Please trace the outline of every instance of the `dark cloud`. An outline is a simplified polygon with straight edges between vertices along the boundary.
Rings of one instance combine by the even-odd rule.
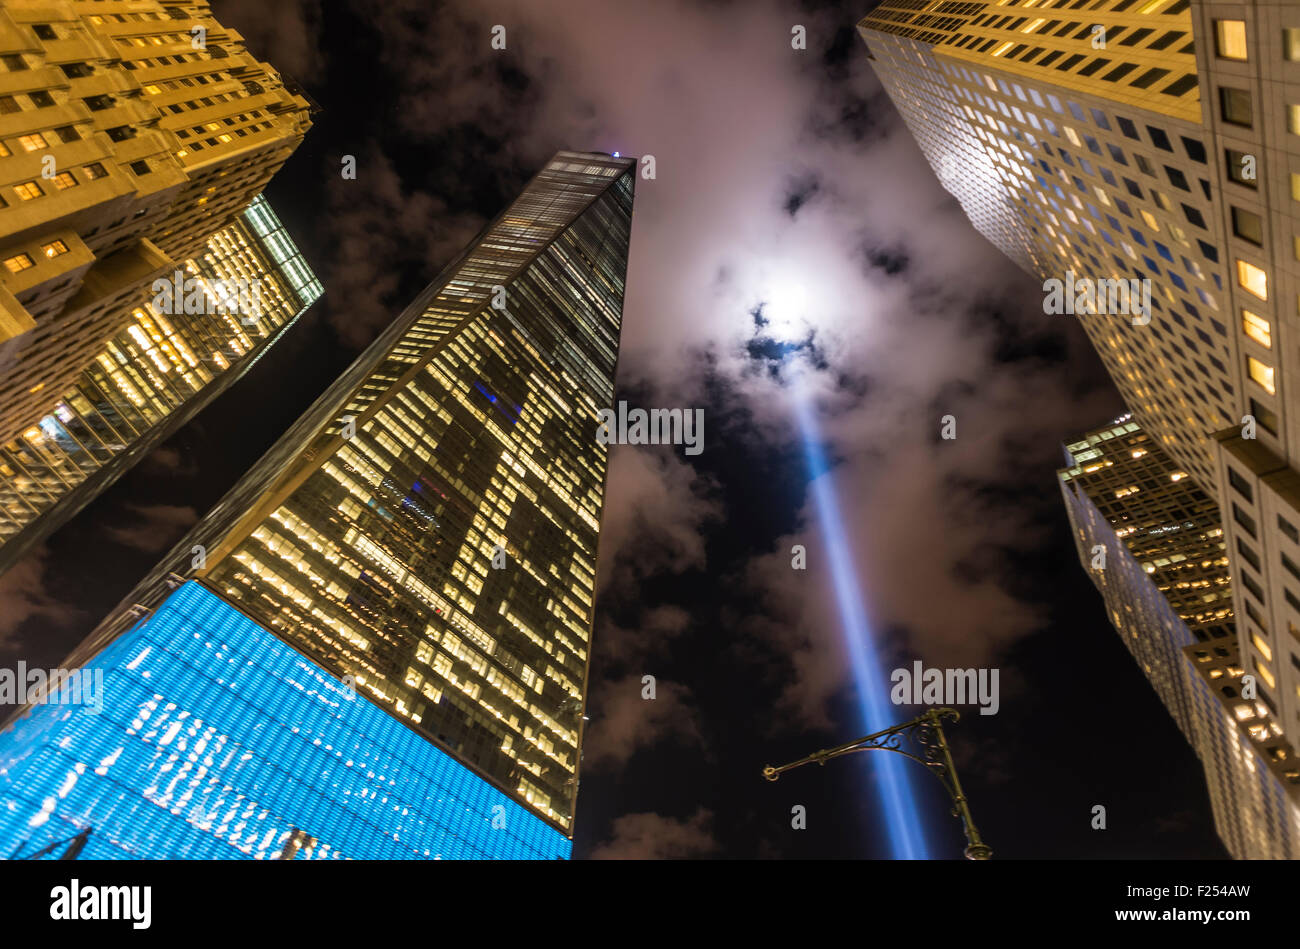
[[[591,718],[584,737],[583,768],[598,771],[618,768],[624,765],[639,751],[653,747],[671,737],[678,746],[700,745],[703,741],[690,689],[681,683],[655,678],[653,698],[644,697],[648,684],[642,679],[647,675],[656,675],[652,667],[643,671],[597,682],[589,698],[588,707]]]
[[[178,448],[170,446],[163,446],[154,450],[140,463],[138,470],[143,473],[182,478],[191,476],[197,472],[197,465],[191,457]]]
[[[356,155],[356,180],[342,177],[342,155],[331,161],[327,169],[332,260],[328,261],[329,282],[327,298],[333,326],[345,343],[358,349],[372,338],[409,302],[401,298],[403,267],[418,269],[428,280],[477,233],[485,222],[474,214],[452,213],[442,199],[407,186],[390,161],[373,143]]]
[[[595,848],[589,855],[590,859],[681,859],[705,857],[716,852],[719,846],[712,832],[713,814],[702,807],[687,819],[670,818],[653,813],[638,813],[625,815],[616,819],[612,826],[612,836]]]
[[[112,542],[138,550],[159,554],[174,544],[198,519],[198,512],[192,507],[161,504],[141,505],[127,503],[124,512],[129,522],[123,524],[112,524],[104,526],[104,532]]]
[[[605,512],[602,521],[598,590],[634,588],[642,578],[659,572],[677,573],[706,567],[705,530],[721,522],[725,509],[716,494],[716,486],[684,461],[679,448],[668,446],[616,446],[611,449]]]
[[[820,183],[815,176],[808,175],[795,180],[789,184],[784,204],[785,211],[792,217],[796,216],[799,211],[804,205],[815,197],[820,189]]]
[[[891,277],[906,270],[909,263],[906,253],[893,249],[885,249],[870,249],[866,251],[866,258],[870,266],[881,270]]]
[[[279,70],[304,83],[321,78],[326,67],[320,42],[322,15],[321,0],[213,0],[212,8],[217,21],[243,35],[246,47],[261,60],[270,63]]]
[[[603,622],[596,632],[602,661],[612,666],[627,668],[643,664],[650,658],[662,656],[675,640],[687,633],[691,625],[691,614],[680,606],[665,604],[643,611],[632,626],[624,627],[611,621]]]
[[[48,548],[42,546],[35,549],[8,571],[0,575],[0,649],[12,648],[17,642],[17,634],[22,626],[32,620],[40,620],[59,626],[69,626],[84,617],[83,611],[71,605],[65,597],[55,595],[46,591],[46,576],[49,558]]]

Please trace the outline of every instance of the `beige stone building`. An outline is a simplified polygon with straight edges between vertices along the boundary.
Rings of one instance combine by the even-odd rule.
[[[8,440],[41,415],[53,392],[62,391],[129,320],[132,310],[148,300],[151,281],[175,272],[252,201],[295,149],[310,126],[311,104],[271,67],[245,51],[239,34],[216,23],[205,0],[9,0],[0,7],[0,344],[0,443]]]

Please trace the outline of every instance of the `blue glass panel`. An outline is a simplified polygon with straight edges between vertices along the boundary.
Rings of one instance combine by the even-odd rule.
[[[297,859],[568,859],[572,844],[564,835],[368,700],[353,692],[195,581],[178,588],[155,612],[96,656],[91,669],[104,677],[102,711],[86,705],[39,704],[0,734],[0,857],[23,856],[92,828],[82,859],[272,859],[291,849]]]

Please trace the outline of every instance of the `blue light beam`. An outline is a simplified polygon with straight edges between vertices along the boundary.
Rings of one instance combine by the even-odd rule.
[[[819,523],[829,554],[836,599],[859,700],[859,708],[866,733],[874,733],[896,725],[894,708],[887,700],[888,690],[874,650],[873,638],[853,566],[853,553],[845,529],[813,406],[807,393],[795,392],[795,407]],[[877,770],[879,801],[895,859],[928,859],[928,853],[908,774],[909,762],[896,754],[887,752],[871,756],[870,765]]]

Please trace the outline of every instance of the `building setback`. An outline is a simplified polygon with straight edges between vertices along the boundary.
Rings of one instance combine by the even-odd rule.
[[[601,154],[559,152],[469,248],[438,277],[63,664],[103,672],[103,712],[52,702],[32,704],[0,734],[0,852],[29,852],[88,831],[86,857],[568,857],[581,753],[599,530],[609,449],[596,438],[600,410],[612,404],[631,220],[635,161]]]

